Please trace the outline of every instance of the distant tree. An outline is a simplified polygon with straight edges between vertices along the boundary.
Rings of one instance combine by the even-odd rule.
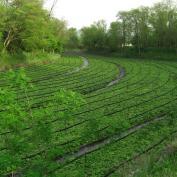
[[[108,31],[105,21],[102,20],[94,23],[91,26],[82,28],[79,34],[75,28],[67,29],[66,22],[52,17],[52,12],[58,0],[54,0],[51,9],[48,11],[43,9],[43,0],[0,0],[0,51],[6,51],[10,53],[14,53],[20,51],[32,52],[37,50],[41,50],[49,52],[57,52],[61,53],[64,49],[64,47],[69,48],[76,48],[81,47],[88,50],[97,51],[102,51],[106,50],[113,51],[118,51],[127,52],[126,48],[133,49],[140,55],[145,49],[152,48],[160,50],[165,48],[168,49],[176,50],[177,46],[177,3],[172,0],[162,0],[162,2],[156,4],[152,7],[142,7],[127,11],[122,11],[118,13],[116,22],[112,22]]]
[[[130,21],[130,13],[129,13],[125,11],[120,11],[122,12],[119,12],[117,16],[119,22],[120,21],[122,24],[122,30],[123,40],[122,38],[123,42],[123,47],[124,47],[130,44],[131,42],[131,32],[132,28],[131,30],[132,27]]]
[[[128,13],[130,13],[130,21],[132,29],[132,37],[131,42],[138,51],[139,55],[141,54],[141,49],[146,48],[148,46],[149,32],[149,9],[144,7],[142,8],[140,8],[132,10]]]
[[[73,49],[79,48],[80,44],[80,41],[77,29],[75,28],[72,28],[68,29],[68,31],[67,36],[68,34],[67,38],[68,37],[66,44],[66,48]]]
[[[156,4],[151,8],[146,7],[142,7],[138,8],[128,11],[119,12],[117,16],[117,21],[121,23],[122,25],[122,39],[123,47],[130,46],[130,45],[134,47],[138,52],[140,56],[141,52],[141,49],[152,48],[170,48],[175,49],[177,45],[177,6],[175,2],[176,1],[169,0],[165,0],[161,2]],[[118,33],[121,34],[120,30]]]
[[[120,22],[112,22],[110,26],[110,30],[109,28],[107,38],[108,42],[108,47],[110,51],[117,51],[117,50],[122,48],[123,44],[123,36],[122,27],[122,23]]]
[[[104,50],[107,45],[106,43],[107,39],[107,29],[105,21],[101,20],[101,21],[96,22],[89,27],[85,27],[82,29],[81,30],[81,41],[83,45],[86,49],[97,51]]]
[[[155,4],[154,6],[151,10],[150,23],[152,26],[153,32],[153,36],[155,47],[162,48],[173,48],[177,46],[177,39],[176,41],[177,35],[177,9],[173,2],[168,0],[169,1],[164,1],[160,3]]]

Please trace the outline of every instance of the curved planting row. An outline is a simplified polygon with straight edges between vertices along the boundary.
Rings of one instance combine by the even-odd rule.
[[[54,173],[58,176],[72,176],[76,177],[85,176],[109,176],[118,174],[118,169],[124,164],[138,156],[149,151],[159,145],[162,139],[167,139],[175,130],[177,123],[173,116],[177,97],[177,83],[175,77],[175,67],[170,66],[170,63],[151,61],[145,61],[109,58],[101,58],[89,57],[89,66],[72,74],[67,74],[61,69],[62,74],[57,75],[52,71],[48,73],[50,77],[44,74],[42,77],[42,70],[40,70],[40,74],[36,73],[39,77],[36,81],[37,88],[28,93],[33,101],[32,109],[37,109],[44,105],[49,101],[54,93],[61,88],[73,90],[82,93],[86,101],[81,107],[80,111],[74,113],[72,117],[66,121],[60,118],[57,114],[51,117],[46,117],[46,124],[51,124],[53,129],[53,138],[58,149],[62,148],[62,154],[58,154],[53,160],[56,161],[56,166],[51,168],[50,173]],[[47,149],[44,147],[35,152],[30,152],[26,158],[35,158]],[[56,113],[63,109],[63,108],[56,105],[55,109]],[[1,131],[0,138],[12,132],[5,132]],[[19,91],[20,95],[19,99],[23,102],[24,97]],[[26,133],[30,133],[30,127],[25,128]],[[1,151],[8,150],[0,144]],[[117,70],[119,67],[119,73]]]
[[[28,67],[24,67],[27,74],[27,75],[33,80],[31,81],[36,83],[39,79],[39,81],[42,80],[48,79],[52,77],[59,76],[68,72],[75,71],[77,67],[78,68],[82,68],[83,62],[84,62],[82,58],[74,58],[76,57],[70,58],[67,57],[63,58],[59,58],[57,62],[53,63],[43,64],[37,65],[33,64],[32,66]],[[0,74],[1,77],[0,82],[0,86],[6,86],[4,76],[7,74],[4,72]],[[19,68],[15,70],[16,72],[19,71]]]
[[[161,112],[165,112],[168,116],[171,106],[175,104],[177,96],[175,92],[176,88],[176,83],[171,78],[171,72],[165,72],[160,81],[158,77],[154,83],[151,83],[152,91],[150,89],[147,93],[147,98],[151,95],[148,94],[152,93],[153,97],[151,99],[146,99],[142,96],[146,93],[139,94],[137,101],[143,100],[143,102],[136,102],[136,100],[132,100],[137,104],[134,104],[134,109],[130,110],[131,107],[126,104],[127,108],[125,106],[125,110],[120,116],[120,113],[116,114],[114,119],[120,118],[124,116],[130,120],[134,120],[131,124],[135,124],[139,121],[147,120],[146,119]],[[68,168],[60,166],[59,167],[60,170],[56,173],[65,176],[69,175],[70,171],[75,172],[73,176],[79,176],[80,174],[89,173],[86,175],[93,176],[102,176],[106,174],[107,165],[111,165],[114,163],[111,163],[112,159],[111,155],[105,155],[105,153],[100,153],[103,148],[98,151],[98,153],[93,150],[93,154],[96,153],[96,156],[92,157],[92,153],[86,154],[86,163],[85,161],[85,157],[81,157],[75,161],[72,160],[68,165]],[[168,121],[164,123],[163,122],[163,126],[156,124],[154,130],[155,132],[157,126],[163,129],[157,133],[159,133],[159,139],[163,137],[161,131],[167,129],[164,134],[167,133],[167,135],[163,135],[166,136],[171,133],[170,132],[176,125],[170,125],[166,123],[172,121],[170,117]],[[118,123],[125,123],[120,119],[114,122],[110,122],[109,125],[114,125],[113,127],[117,129],[119,127]],[[157,80],[160,84],[157,91],[153,90],[154,86],[158,87],[157,86]],[[150,130],[148,129],[146,137],[148,133],[152,139],[154,134],[150,134]],[[100,125],[103,121],[104,117],[99,119]],[[142,105],[142,108],[137,110],[138,105]],[[130,137],[131,146],[134,138]],[[163,84],[162,79],[166,77],[166,81]],[[98,162],[96,157],[99,153],[100,154]],[[119,142],[115,147],[115,151],[119,146]],[[110,152],[110,150],[107,151],[114,154],[114,148]],[[126,91],[125,93],[120,100],[125,98]],[[111,111],[107,116],[108,120],[110,117]],[[144,85],[144,89],[146,89],[149,87],[146,85]],[[139,139],[137,140],[137,147],[139,147],[138,143]],[[149,107],[143,105],[147,103]],[[128,146],[124,146],[125,150],[130,150],[125,148]],[[105,163],[105,168],[101,167]],[[118,154],[122,155],[121,150]],[[145,138],[142,142],[147,141]],[[136,91],[141,92],[141,89]],[[170,130],[168,133],[167,132],[168,128]],[[154,144],[150,140],[149,144],[150,143]],[[118,107],[122,105],[117,104]],[[155,75],[160,73],[156,72]],[[142,147],[147,147],[147,144],[146,145]],[[156,98],[159,101],[155,101]],[[73,132],[69,132],[68,135]],[[131,152],[133,153],[135,149]],[[105,160],[100,160],[101,158]],[[95,112],[94,116],[97,113]],[[126,159],[127,155],[125,154]],[[146,78],[147,80],[150,78]],[[127,112],[126,114],[126,110],[128,110]],[[159,140],[157,139],[155,142]],[[105,123],[102,124],[105,125]],[[105,133],[108,134],[108,132]],[[144,115],[143,113],[144,110]],[[138,115],[139,112],[139,117]],[[135,119],[136,117],[136,122]],[[90,173],[89,171],[90,168]],[[98,169],[98,174],[97,172]]]

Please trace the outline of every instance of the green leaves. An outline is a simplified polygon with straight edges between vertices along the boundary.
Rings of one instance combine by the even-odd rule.
[[[82,104],[85,102],[81,96],[81,95],[77,93],[72,91],[68,91],[64,89],[60,89],[54,96],[53,98],[56,103],[57,104],[61,106],[62,104],[62,107],[68,111],[72,112],[77,110],[81,105]]]
[[[106,40],[106,34],[107,36],[106,31],[107,33],[106,29],[106,25],[105,21],[98,21],[98,22],[93,24],[89,27],[84,27],[81,31],[81,40],[83,45],[86,49],[93,50],[100,50],[100,51],[104,49],[105,49],[106,45],[107,47]]]
[[[30,78],[27,77],[25,73],[25,69],[24,68],[20,68],[18,72],[17,70],[17,73],[13,72],[13,70],[11,70],[7,73],[6,77],[6,81],[7,79],[11,87],[17,87],[21,89],[32,88],[32,84],[30,84]]]
[[[54,17],[49,17],[47,10],[43,9],[43,1],[39,0],[29,0],[31,1],[23,0],[13,0],[11,1],[7,1],[5,4],[1,3],[0,6],[0,14],[2,18],[0,20],[0,48],[3,52],[7,51],[11,53],[17,53],[23,51],[27,51],[27,52],[31,51],[42,50],[50,51],[50,52],[54,50],[61,53],[61,49],[64,44],[66,40],[66,23],[62,21],[52,18]],[[64,31],[64,36],[63,34]]]
[[[28,91],[32,88],[31,81],[27,76],[24,67],[15,72],[11,70],[7,73],[5,77],[7,85],[7,88],[0,88],[0,107],[4,109],[0,113],[0,127],[1,133],[7,132],[2,138],[1,146],[5,148],[4,152],[0,151],[0,165],[0,175],[7,174],[17,173],[19,172],[28,177],[31,176],[48,176],[49,169],[54,167],[54,160],[55,155],[62,154],[64,150],[56,147],[56,141],[58,138],[53,133],[55,130],[51,122],[52,117],[60,115],[64,120],[66,126],[66,121],[70,118],[72,113],[79,109],[79,108],[84,102],[80,94],[78,94],[72,91],[68,91],[64,89],[61,89],[54,95],[52,100],[47,103],[45,103],[38,109],[32,109],[30,99],[28,95]],[[22,104],[18,100],[18,96],[17,98],[19,88],[22,94],[22,91],[25,96],[24,105],[26,105],[26,108],[22,107]],[[65,108],[56,115],[55,110],[56,104],[58,108]],[[26,157],[30,154],[35,157],[32,158]]]
[[[1,89],[0,87],[0,106],[1,108],[5,107],[6,109],[10,108],[9,105],[13,102],[16,97],[15,93],[13,92],[9,92],[8,88],[7,90],[5,89]]]

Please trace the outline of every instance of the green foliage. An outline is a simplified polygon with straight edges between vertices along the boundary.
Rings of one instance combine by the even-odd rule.
[[[74,92],[62,89],[54,95],[52,99],[49,103],[45,104],[38,109],[31,109],[31,101],[28,95],[28,89],[32,90],[31,80],[26,75],[25,71],[22,67],[17,73],[11,70],[6,74],[5,78],[8,84],[7,88],[0,88],[0,107],[3,108],[2,113],[0,115],[0,125],[1,133],[6,132],[10,132],[2,135],[1,144],[5,150],[0,152],[0,175],[7,174],[11,175],[21,173],[25,176],[31,177],[32,176],[40,177],[46,176],[50,176],[48,173],[54,165],[54,160],[53,160],[55,153],[59,154],[61,150],[60,148],[56,148],[56,142],[55,135],[53,138],[53,129],[52,124],[46,123],[50,121],[51,117],[61,115],[60,119],[64,119],[65,121],[70,117],[72,113],[79,109],[80,106],[84,101],[80,95]],[[18,100],[18,95],[14,88],[22,90],[24,92],[26,101],[22,104]],[[52,108],[52,106],[55,104],[65,109],[56,114]],[[24,103],[27,107],[23,108]],[[30,130],[25,130],[27,128]],[[34,155],[37,153],[38,155]],[[33,157],[29,157],[32,155]]]
[[[62,105],[63,106],[65,110],[70,111],[72,112],[77,110],[81,105],[84,101],[81,96],[80,98],[80,94],[77,93],[72,91],[67,91],[64,89],[60,89],[60,91],[55,94],[54,97],[55,102],[59,105]]]
[[[54,53],[50,53],[42,51],[35,51],[31,52],[25,52],[15,53],[11,54],[7,52],[3,53],[0,53],[0,70],[6,70],[10,68],[22,66],[26,66],[34,64],[48,63],[52,63],[57,62],[60,60],[61,56],[60,54]]]
[[[6,1],[6,3],[0,3],[0,13],[1,17],[3,17],[0,21],[0,48],[3,53],[7,50],[8,52],[13,53],[24,51],[29,52],[39,50],[44,50],[50,52],[55,51],[61,53],[63,49],[63,46],[66,40],[66,34],[67,30],[65,21],[62,21],[49,16],[48,11],[43,9],[43,0],[34,0],[30,1],[26,0],[15,0],[11,1]]]
[[[4,121],[4,127],[0,127],[2,133],[14,129],[14,133],[11,132],[0,137],[1,141],[0,148],[1,150],[5,145],[9,147],[10,151],[0,151],[1,167],[6,172],[13,173],[20,172],[26,176],[53,176],[53,170],[55,170],[56,176],[104,176],[104,172],[114,169],[117,170],[116,166],[125,162],[133,157],[142,153],[148,148],[152,147],[166,137],[171,136],[170,133],[176,129],[176,79],[175,75],[177,66],[176,62],[152,61],[114,58],[90,56],[89,62],[90,66],[78,73],[66,74],[66,70],[71,71],[83,63],[82,58],[65,58],[60,60],[60,64],[53,63],[48,65],[40,65],[30,66],[27,70],[33,81],[39,80],[33,90],[30,86],[26,93],[22,84],[16,84],[20,77],[24,81],[24,72],[16,70],[17,75],[10,72],[6,78],[5,73],[1,73],[2,79],[1,81],[2,89],[11,87],[7,83],[9,76],[16,86],[22,85],[22,89],[13,88],[8,90],[15,92],[15,97],[18,97],[17,106],[18,110],[10,109],[18,115],[19,110],[24,112],[24,116],[16,116],[13,120],[7,121],[3,116],[0,120]],[[117,70],[117,64],[125,68],[126,74],[119,83],[110,87],[106,86],[119,74]],[[82,103],[82,99],[79,94],[72,91],[66,91],[66,89],[71,89],[85,94],[86,103]],[[4,101],[11,102],[15,99],[5,99],[8,92],[2,92],[2,104],[5,105]],[[1,105],[4,109],[0,114],[6,116],[8,108]],[[65,88],[58,90],[61,85]],[[23,160],[19,157],[27,157]],[[19,144],[16,142],[25,142]],[[121,176],[116,173],[115,176]],[[155,147],[153,152],[156,153]],[[7,165],[10,170],[6,169]]]
[[[154,55],[156,58],[160,54],[163,58],[163,55],[157,50],[166,51],[171,49],[175,51],[170,53],[176,54],[177,42],[177,5],[175,1],[169,0],[162,0],[161,2],[157,3],[152,7],[141,7],[127,11],[122,11],[118,13],[117,17],[117,21],[112,22],[108,30],[106,28],[105,24],[102,22],[95,23],[89,27],[86,27],[81,30],[81,39],[83,48],[90,50],[97,51],[120,52],[118,53],[126,55],[142,56],[144,55],[149,56],[147,50],[155,50]]]
[[[80,46],[80,41],[77,29],[73,28],[69,28],[71,29],[68,29],[68,38],[66,44],[66,48],[71,49],[78,49]]]
[[[89,50],[103,50],[105,48],[106,44],[106,25],[105,21],[101,20],[103,21],[97,21],[99,22],[95,23],[89,27],[84,27],[81,31],[81,41],[84,47]]]
[[[112,22],[110,26],[110,28],[108,32],[108,42],[107,44],[110,51],[112,52],[116,51],[122,47],[123,43],[122,28],[122,24],[119,22]]]
[[[176,5],[171,1],[163,1],[156,4],[151,8],[146,7],[142,7],[128,11],[119,13],[118,16],[118,20],[122,23],[123,29],[124,46],[133,45],[136,49],[140,56],[142,51],[142,50],[148,48],[171,48],[175,49],[177,45],[176,41],[174,36],[177,36],[177,25],[176,27],[177,22]]]

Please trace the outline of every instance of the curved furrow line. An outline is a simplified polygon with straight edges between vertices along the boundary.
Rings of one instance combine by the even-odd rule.
[[[92,110],[91,110],[79,113],[74,114],[73,116],[76,116],[84,114],[88,112],[94,111],[94,109]],[[118,102],[114,102],[113,105],[115,104],[119,104],[124,101],[122,100]],[[55,119],[57,120],[53,120],[52,123],[54,123],[60,119]],[[139,97],[145,94],[147,93],[143,93],[142,95],[140,93]],[[102,106],[100,107],[97,108],[99,109],[104,108]],[[114,113],[121,112],[121,111],[120,111],[121,110],[117,111]],[[125,101],[129,100],[132,98],[128,99],[125,99]],[[131,107],[138,106],[136,104],[133,106]],[[109,105],[104,105],[104,107],[108,106]],[[123,108],[125,109],[122,109],[122,111],[124,110],[127,108]],[[146,102],[142,102],[141,104],[145,103]],[[150,92],[154,92],[152,91],[154,90],[150,91]],[[149,100],[150,102],[153,98],[150,100]],[[109,104],[110,106],[113,104]],[[131,108],[130,106],[129,108]],[[149,93],[149,92],[148,91],[148,93]],[[136,97],[136,96],[135,95],[135,97]],[[97,109],[95,109],[95,110],[96,110]]]
[[[97,151],[98,151],[106,146],[111,144],[116,143],[125,139],[139,131],[144,128],[152,124],[165,120],[165,114],[164,116],[156,117],[150,119],[143,122],[144,123],[137,124],[122,132],[118,132],[111,136],[105,137],[89,144],[87,144],[83,146],[80,147],[78,151],[73,151],[75,152],[68,153],[61,157],[61,156],[55,159],[59,166],[51,171],[51,173],[52,173],[63,168],[63,167],[67,166],[85,155],[89,155]]]
[[[69,71],[67,70],[69,69],[65,69],[61,71],[59,69],[59,73],[58,71],[57,73],[52,71],[53,73],[48,74],[50,73],[44,74],[47,76],[43,76],[38,79],[30,81],[32,82],[30,83],[37,83],[41,81],[44,82],[44,81],[48,81],[48,80],[53,78],[57,76],[63,76],[67,75],[68,76],[78,72],[88,67],[89,65],[89,61],[87,59],[83,58],[83,62],[81,66],[79,67],[77,67],[73,69],[71,68],[73,70]],[[7,86],[9,85],[3,84],[3,86]],[[35,73],[35,74],[36,75],[38,72]],[[1,84],[0,86],[2,86]]]
[[[99,98],[99,97],[94,100],[88,101],[87,99],[87,103],[81,105],[81,107],[83,107],[91,104],[100,102],[105,101],[114,97],[115,97],[126,94],[133,92],[139,89],[143,89],[141,88],[145,87],[145,84],[154,83],[157,81],[159,74],[160,76],[160,71],[158,74],[158,76],[157,76],[152,80],[149,81],[149,80],[145,82],[145,78],[146,79],[148,74],[150,74],[148,71],[147,75],[146,75],[140,80],[139,80],[136,82],[132,84],[127,85],[123,87],[122,88],[122,89],[125,88],[129,87],[134,85],[138,87],[133,88],[132,90],[126,91],[126,93],[123,91],[119,93],[115,93],[118,91],[116,89],[112,91],[109,90],[105,91],[105,94],[110,94],[111,92],[111,97],[110,95],[106,96],[104,94],[104,98]],[[40,105],[36,105],[33,107],[31,108],[38,108],[41,104],[46,103],[50,101],[53,101],[51,100],[45,100],[47,101],[43,101],[38,104]],[[139,86],[140,85],[141,83],[141,86]],[[138,85],[137,84],[138,82]],[[119,89],[120,91],[120,88]]]
[[[155,148],[159,146],[169,139],[172,136],[177,133],[177,130],[175,130],[171,132],[170,135],[166,136],[161,139],[156,143],[151,146],[146,148],[145,150],[130,158],[129,159],[119,163],[119,164],[113,166],[111,169],[107,170],[108,171],[104,173],[103,177],[108,177],[115,173],[117,170],[130,162],[134,161],[135,160],[143,155],[144,155],[155,149]]]

